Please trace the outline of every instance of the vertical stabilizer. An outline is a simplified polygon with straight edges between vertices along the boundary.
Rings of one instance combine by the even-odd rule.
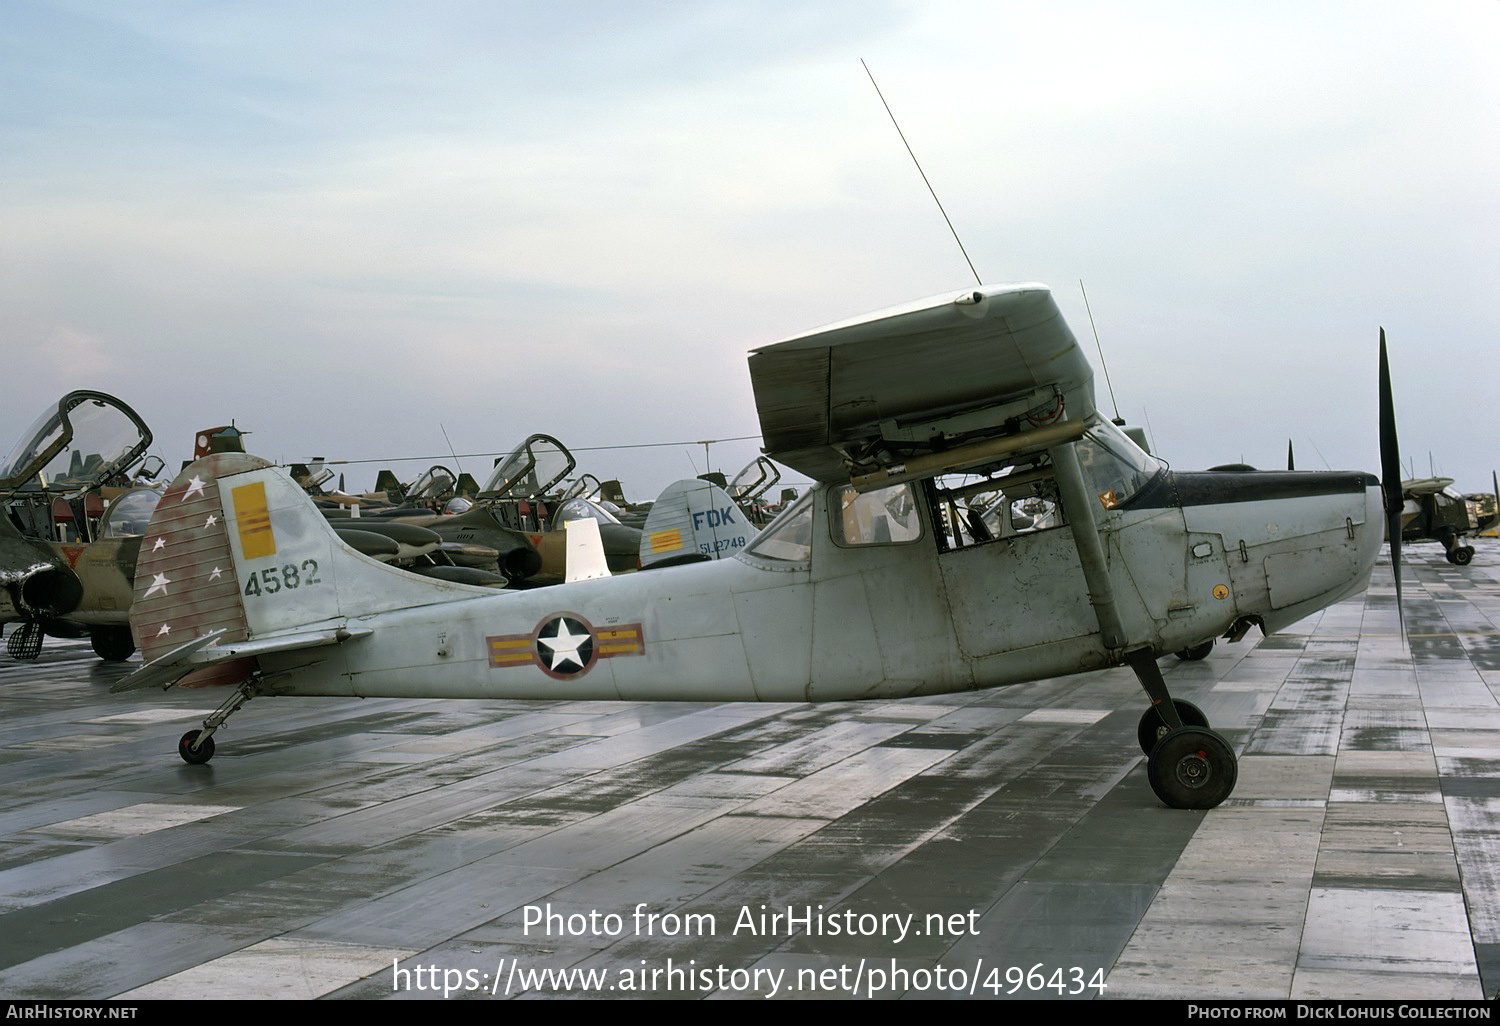
[[[640,559],[642,568],[664,561],[695,557],[713,559],[735,555],[746,547],[758,532],[725,490],[700,478],[677,481],[666,488],[653,505],[642,533]]]
[[[361,615],[494,594],[487,589],[421,577],[366,557],[342,543],[312,501],[284,472],[257,457],[230,453],[211,455],[192,464],[169,486],[148,527],[138,565],[130,625],[147,662],[211,631],[224,630],[219,646],[313,625],[341,625],[345,618],[340,595],[354,596]]]

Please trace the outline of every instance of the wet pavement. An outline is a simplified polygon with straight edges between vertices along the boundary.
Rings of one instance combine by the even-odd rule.
[[[1435,545],[1410,547],[1403,579],[1409,648],[1402,644],[1389,565],[1378,566],[1371,590],[1269,639],[1219,645],[1204,662],[1162,661],[1173,695],[1199,705],[1240,755],[1238,787],[1229,802],[1207,813],[1166,810],[1151,793],[1135,734],[1146,700],[1128,669],[1001,690],[896,703],[808,705],[255,699],[229,721],[208,766],[184,765],[174,745],[218,700],[205,692],[108,694],[126,668],[97,661],[86,643],[49,640],[35,665],[0,656],[0,993],[9,998],[702,996],[1426,998],[1493,998],[1500,976],[1500,542],[1481,539],[1470,567],[1449,566]]]

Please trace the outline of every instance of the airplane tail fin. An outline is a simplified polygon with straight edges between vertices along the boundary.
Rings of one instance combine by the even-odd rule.
[[[237,453],[212,454],[191,464],[168,487],[151,520],[140,550],[130,622],[143,656],[149,662],[180,649],[188,642],[217,631],[214,648],[227,653],[228,646],[314,629],[341,629],[347,616],[459,600],[490,592],[483,589],[420,577],[370,559],[342,543],[308,496],[282,471],[259,458]],[[359,595],[358,608],[345,614],[343,594]],[[225,678],[244,679],[246,668],[227,670]],[[253,654],[266,646],[241,645],[239,650]]]
[[[749,545],[758,532],[724,489],[703,479],[687,479],[675,482],[664,490],[653,505],[642,532],[640,562],[642,569],[668,561],[681,562],[697,559],[714,559],[735,555]]]
[[[388,499],[393,502],[400,502],[404,497],[404,487],[391,470],[383,469],[378,472],[374,491],[386,493]]]

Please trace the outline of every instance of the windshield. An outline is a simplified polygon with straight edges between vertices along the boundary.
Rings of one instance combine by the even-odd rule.
[[[154,488],[141,487],[130,490],[110,501],[101,523],[100,537],[120,537],[144,535],[152,515],[164,493]]]
[[[742,503],[753,501],[771,488],[780,478],[780,471],[766,457],[762,456],[755,459],[738,473],[730,483],[727,491],[737,502]]]
[[[126,404],[101,392],[69,392],[56,406],[43,413],[23,435],[0,468],[0,489],[33,491],[46,490],[76,491],[97,485],[126,470],[138,460],[152,440],[144,423]]]
[[[1104,509],[1112,509],[1125,503],[1165,468],[1162,463],[1142,450],[1114,425],[1100,418],[1091,423],[1083,438],[1078,441],[1076,449],[1080,463],[1096,497]]]
[[[555,524],[564,524],[571,521],[585,519],[593,519],[602,524],[618,524],[619,520],[591,500],[576,498],[564,503],[555,515]]]
[[[751,555],[779,561],[802,562],[809,560],[811,551],[814,489],[807,492],[774,521],[756,538],[747,551]]]
[[[480,498],[531,498],[543,495],[565,477],[576,466],[572,455],[561,443],[547,435],[538,434],[531,436],[519,447],[498,463],[480,494]]]
[[[414,500],[429,499],[438,500],[450,495],[455,491],[456,478],[452,471],[441,465],[434,465],[416,480],[408,491],[408,499]]]

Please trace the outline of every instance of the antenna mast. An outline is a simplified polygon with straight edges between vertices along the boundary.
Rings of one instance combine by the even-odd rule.
[[[861,63],[865,70],[900,137],[950,230],[964,258],[975,278],[977,284],[984,285],[982,280],[969,257],[954,227],[908,142],[865,61],[861,58]]]
[[[1115,422],[1122,425],[1124,420],[1120,416],[1111,381],[1103,353],[1102,347],[1082,279],[1080,279],[1080,287],[1086,307],[1100,357],[1101,367],[1106,378],[1107,385],[1115,412]]]

